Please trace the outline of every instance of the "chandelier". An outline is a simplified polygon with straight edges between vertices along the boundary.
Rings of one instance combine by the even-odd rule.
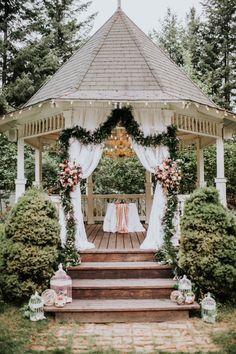
[[[105,155],[112,158],[119,157],[117,158],[126,157],[131,157],[135,155],[135,154],[131,145],[129,136],[126,131],[124,127],[115,127],[117,128],[113,129],[111,134],[109,138],[107,139],[106,144],[105,151]]]

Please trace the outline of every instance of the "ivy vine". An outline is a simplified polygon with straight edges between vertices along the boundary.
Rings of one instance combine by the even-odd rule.
[[[134,119],[132,111],[132,107],[125,107],[113,109],[105,122],[100,125],[95,131],[91,132],[80,126],[64,129],[59,137],[61,156],[62,160],[65,160],[69,158],[68,154],[70,141],[71,138],[76,138],[82,145],[96,144],[100,144],[107,140],[115,127],[119,125],[125,128],[127,132],[135,142],[142,146],[149,147],[156,147],[160,145],[163,145],[168,147],[171,159],[175,160],[177,158],[178,140],[176,134],[177,130],[175,126],[168,126],[166,132],[145,136],[139,125]],[[65,265],[76,265],[81,262],[75,247],[75,240],[76,226],[74,216],[73,206],[70,197],[70,192],[61,187],[61,198],[66,217],[67,225],[67,239],[65,247],[63,251],[64,261]],[[176,263],[176,257],[174,248],[172,244],[171,239],[174,234],[175,230],[173,223],[173,219],[176,211],[178,202],[176,193],[168,191],[167,196],[167,202],[166,211],[163,219],[164,235],[164,247],[166,251],[171,258],[172,263]]]

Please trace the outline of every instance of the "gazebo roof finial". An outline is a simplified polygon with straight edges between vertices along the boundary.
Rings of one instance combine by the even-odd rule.
[[[117,0],[118,5],[117,6],[118,9],[121,9],[121,0]]]

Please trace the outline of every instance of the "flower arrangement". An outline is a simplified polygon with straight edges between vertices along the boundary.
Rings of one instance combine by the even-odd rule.
[[[182,177],[181,176],[181,171],[176,161],[169,158],[163,161],[162,165],[157,167],[155,174],[157,181],[160,182],[164,190],[169,192],[170,191],[174,192],[178,191]]]
[[[61,186],[66,189],[69,189],[70,191],[74,191],[75,186],[79,183],[82,177],[82,170],[80,165],[76,165],[75,163],[71,164],[70,164],[68,160],[64,160],[64,162],[59,165],[61,169],[61,171],[59,175],[60,179]]]

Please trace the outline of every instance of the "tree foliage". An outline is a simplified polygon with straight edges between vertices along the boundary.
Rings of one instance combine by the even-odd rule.
[[[62,0],[64,1],[53,0],[13,1],[5,0],[0,3],[0,65],[1,83],[2,91],[0,97],[0,114],[18,107],[25,103],[59,67],[63,63],[67,60],[80,45],[85,41],[91,29],[96,13],[86,17],[84,15],[91,4],[91,1],[77,0]]]
[[[164,19],[161,23],[161,31],[159,32],[154,29],[150,32],[150,36],[154,41],[158,45],[164,50],[173,61],[179,65],[183,64],[182,38],[182,27],[179,23],[176,14],[172,13],[171,9],[168,7],[166,15]]]
[[[59,226],[55,207],[49,199],[47,195],[38,190],[33,189],[26,192],[24,196],[20,198],[18,202],[11,212],[5,226],[5,237],[1,246],[1,280],[4,297],[9,301],[14,301],[21,302],[27,300],[30,295],[36,290],[42,292],[48,285],[49,280],[57,263],[59,243]]]
[[[94,193],[99,194],[133,194],[144,193],[145,189],[145,171],[140,162],[136,156],[127,158],[112,158],[104,156],[101,160],[98,166],[93,175],[94,185]]]
[[[235,40],[236,26],[235,15],[236,17],[236,6],[234,0],[204,0],[203,4],[205,12],[206,20],[203,26],[203,32],[202,49],[200,59],[200,74],[201,72],[203,82],[206,82],[209,89],[209,93],[217,104],[228,109],[232,109],[235,102],[236,72],[236,65],[235,56],[236,44]]]
[[[185,24],[180,23],[176,15],[168,9],[165,19],[161,24],[161,29],[158,31],[154,29],[150,35],[167,53],[176,64],[184,68],[189,77],[199,86],[212,98],[214,102],[227,109],[232,109],[235,105],[236,69],[235,52],[236,46],[235,42],[236,24],[235,20],[236,12],[235,0],[203,0],[204,17],[197,16],[195,8],[193,6],[187,14]]]
[[[184,271],[203,293],[210,291],[222,301],[229,301],[233,299],[236,289],[236,220],[234,216],[221,205],[217,191],[213,188],[204,188],[194,192],[187,201],[181,223],[180,258],[179,257],[180,266]]]

